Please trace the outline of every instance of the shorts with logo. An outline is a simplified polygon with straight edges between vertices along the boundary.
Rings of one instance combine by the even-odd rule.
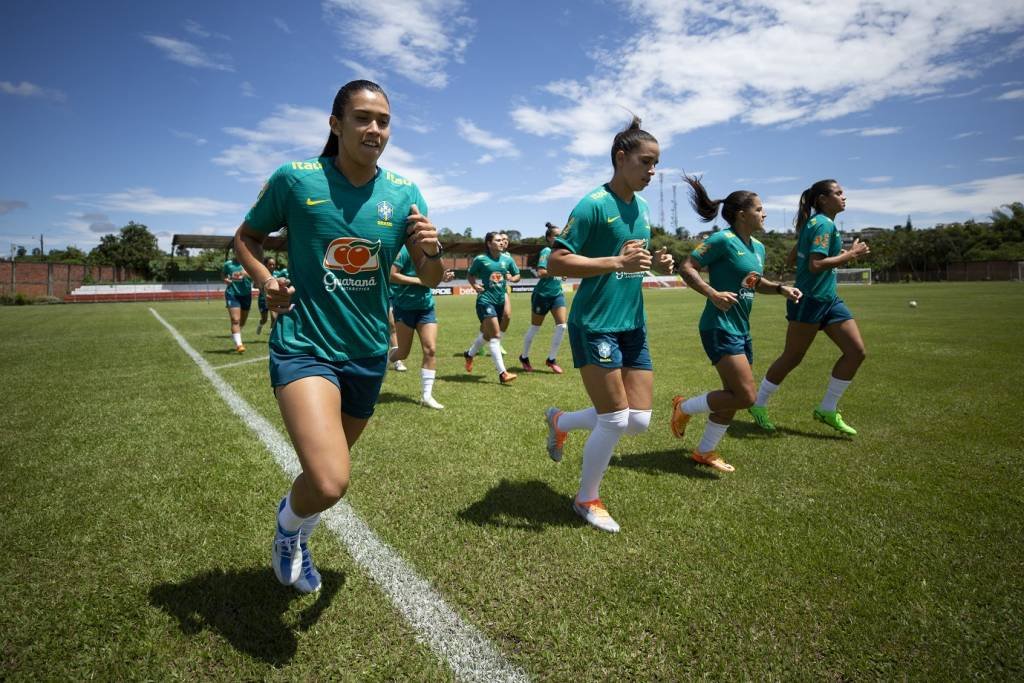
[[[269,362],[271,385],[276,388],[307,377],[315,376],[324,377],[337,386],[341,394],[342,412],[358,419],[367,419],[372,416],[381,388],[387,366],[387,354],[368,358],[339,361],[330,361],[306,354],[290,354],[277,351],[271,345]]]
[[[647,342],[646,327],[618,332],[589,332],[577,325],[569,323],[568,328],[569,338],[575,369],[588,365],[594,365],[609,369],[626,368],[654,370]]]
[[[837,297],[827,301],[818,300],[805,296],[798,302],[787,301],[787,320],[795,322],[819,324],[819,328],[823,329],[830,325],[853,319],[853,315],[841,298]]]
[[[240,308],[247,311],[251,308],[252,299],[251,292],[248,296],[235,294],[229,287],[224,293],[226,305],[227,308]]]
[[[700,330],[700,336],[703,347],[712,365],[717,365],[721,358],[728,355],[746,355],[749,364],[753,366],[753,349],[751,335],[735,335],[720,329]]]
[[[401,322],[408,327],[415,329],[420,324],[437,323],[435,308],[431,308],[422,310],[413,310],[403,309],[396,306],[392,308],[395,322]]]
[[[496,307],[492,304],[484,303],[477,301],[476,306],[476,313],[481,323],[487,318],[494,317],[499,317],[500,314]]]
[[[566,303],[563,293],[552,297],[538,295],[535,290],[531,297],[531,308],[533,313],[537,315],[545,315],[552,310],[559,308],[566,308]]]

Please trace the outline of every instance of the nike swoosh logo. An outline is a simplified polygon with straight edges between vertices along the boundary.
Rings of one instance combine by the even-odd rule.
[[[610,218],[607,219],[607,223],[612,223],[620,218],[621,217],[617,215],[617,216]]]
[[[325,199],[321,200],[314,200],[311,198],[307,198],[306,203],[307,206],[313,206],[324,203],[330,200]]]

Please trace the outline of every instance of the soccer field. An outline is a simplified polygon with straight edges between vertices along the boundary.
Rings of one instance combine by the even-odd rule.
[[[743,412],[719,448],[738,471],[722,476],[687,460],[705,422],[696,417],[683,443],[670,437],[670,397],[717,388],[717,375],[701,350],[696,324],[705,299],[687,290],[645,291],[655,376],[655,409],[649,433],[621,439],[601,494],[623,531],[615,536],[589,528],[572,511],[585,433],[571,433],[561,464],[547,459],[544,408],[580,409],[588,404],[565,342],[560,355],[565,376],[538,370],[502,387],[487,356],[467,376],[460,355],[477,331],[472,297],[439,297],[438,413],[419,407],[419,353],[414,343],[407,373],[388,373],[374,419],[353,451],[352,485],[346,500],[354,512],[493,652],[504,672],[544,680],[765,679],[1020,679],[1024,674],[1024,445],[1021,435],[1023,360],[1016,334],[1024,321],[1024,287],[1019,282],[841,287],[865,338],[868,358],[840,405],[845,419],[861,433],[846,439],[810,419],[838,352],[823,334],[771,401],[778,435],[762,434]],[[0,679],[472,679],[479,650],[446,649],[447,634],[428,634],[392,601],[409,587],[403,574],[392,591],[326,524],[311,544],[325,583],[319,595],[303,596],[277,583],[268,565],[274,511],[291,478],[249,426],[259,416],[286,438],[261,359],[268,347],[249,318],[245,357],[234,355],[221,302],[0,307],[0,359],[7,402],[0,421],[4,608],[0,612]],[[757,380],[782,348],[785,325],[782,297],[758,296],[752,318]],[[252,411],[240,419],[160,319],[164,320]],[[512,328],[504,341],[512,371],[529,318],[528,295],[514,295]],[[533,344],[533,365],[541,367],[552,329],[550,318]]]

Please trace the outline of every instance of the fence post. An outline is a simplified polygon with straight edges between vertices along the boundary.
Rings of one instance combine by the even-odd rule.
[[[53,295],[53,263],[47,263],[47,296],[52,297]]]

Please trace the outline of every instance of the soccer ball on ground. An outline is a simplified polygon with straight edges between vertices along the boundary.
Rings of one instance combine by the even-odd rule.
[[[915,300],[910,300],[908,305],[912,308],[916,308],[918,305],[917,301]]]

